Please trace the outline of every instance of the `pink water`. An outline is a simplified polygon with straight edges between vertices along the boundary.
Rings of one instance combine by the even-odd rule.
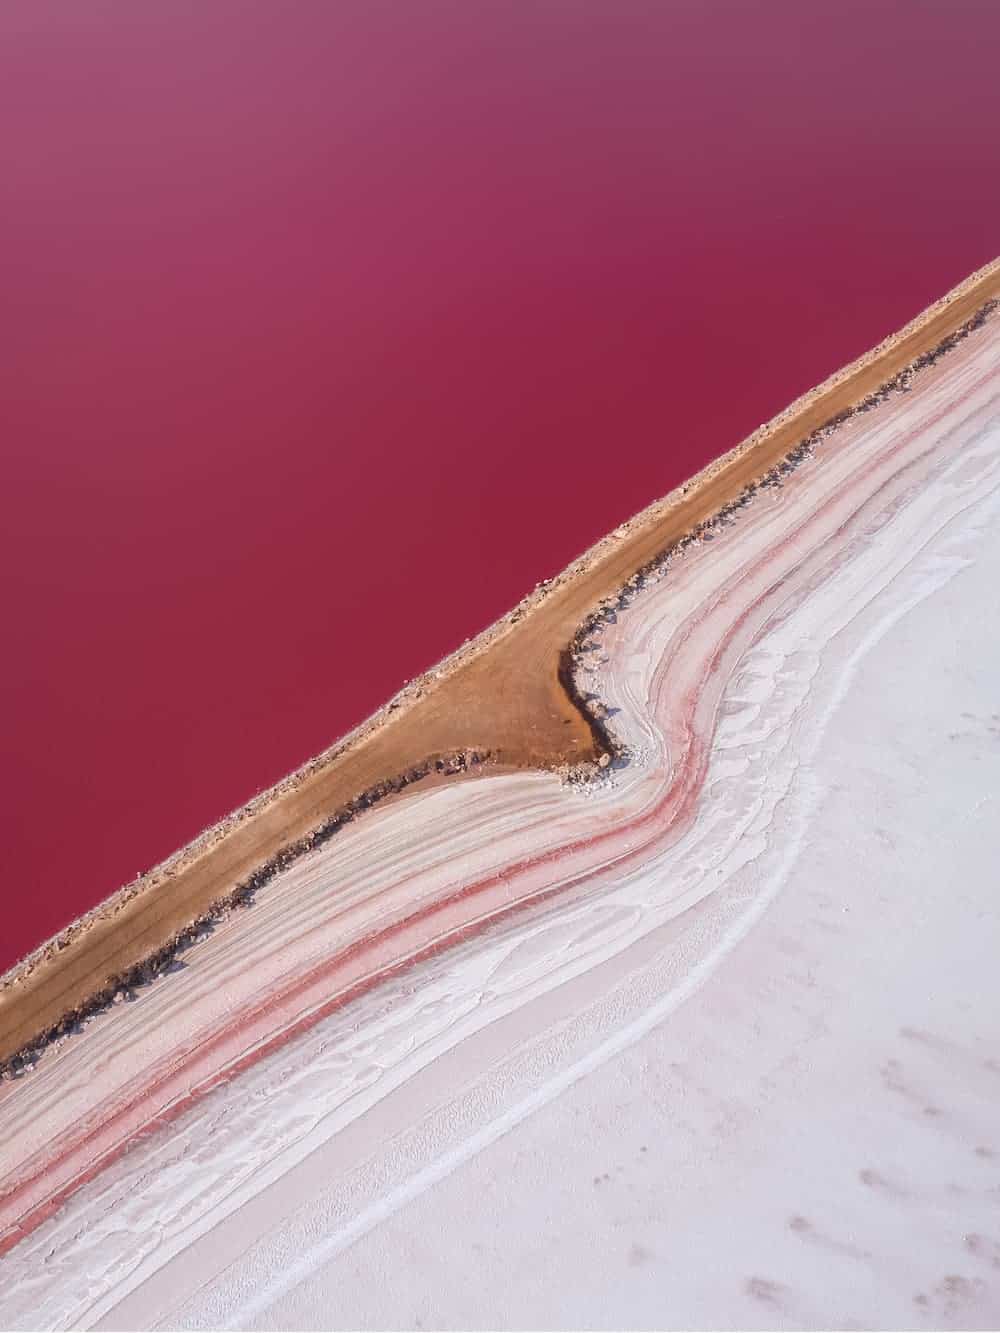
[[[2,507],[3,899],[0,968],[363,718],[400,684],[484,626],[599,535],[732,444],[801,391],[907,319],[999,249],[1000,6],[957,0],[752,5],[608,0],[567,3],[273,3],[8,0],[0,12],[0,170]]]

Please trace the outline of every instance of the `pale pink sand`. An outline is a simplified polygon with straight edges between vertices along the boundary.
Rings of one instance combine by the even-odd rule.
[[[543,774],[495,777],[412,795],[365,817],[278,879],[191,955],[188,970],[102,1017],[0,1095],[5,1133],[3,1227],[30,1231],[3,1260],[0,1324],[10,1327],[164,1326],[661,1325],[987,1324],[999,1320],[1000,1140],[993,1142],[1000,1080],[996,808],[1000,774],[996,584],[1000,571],[1000,344],[996,319],[891,401],[843,427],[777,491],[764,493],[712,542],[675,560],[601,636],[590,688],[619,709],[610,723],[634,756],[603,788],[578,792]],[[85,1184],[46,1222],[45,1211],[117,1147],[221,1078],[222,1084]],[[337,996],[492,918],[499,923],[338,1005]],[[265,1043],[322,1010],[328,1015],[228,1083],[223,1077]]]

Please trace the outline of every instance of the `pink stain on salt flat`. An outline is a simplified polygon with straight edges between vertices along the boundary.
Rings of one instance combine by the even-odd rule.
[[[993,254],[1000,185],[993,163],[1000,101],[994,65],[1000,11],[974,2],[733,6],[718,3],[444,4],[77,4],[12,0],[0,16],[0,112],[5,131],[0,230],[5,266],[0,415],[4,455],[0,571],[7,648],[0,663],[4,715],[5,907],[0,968],[357,722],[411,676],[479,629],[603,532],[733,443],[795,395],[876,340]]]

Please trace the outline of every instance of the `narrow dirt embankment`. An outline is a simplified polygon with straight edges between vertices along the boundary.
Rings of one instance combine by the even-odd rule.
[[[370,805],[434,774],[460,774],[488,763],[506,767],[563,769],[598,764],[609,748],[599,717],[577,694],[572,666],[594,624],[650,568],[685,541],[710,538],[712,525],[728,521],[757,487],[774,484],[806,454],[814,438],[897,389],[905,390],[912,375],[935,360],[986,318],[1000,296],[1000,260],[975,274],[895,335],[808,394],[696,477],[613,532],[474,641],[420,678],[349,736],[116,894],[26,959],[0,981],[0,1063],[17,1069],[39,1041],[71,1029],[82,1013],[161,970],[219,914],[251,896],[255,885],[318,845]]]

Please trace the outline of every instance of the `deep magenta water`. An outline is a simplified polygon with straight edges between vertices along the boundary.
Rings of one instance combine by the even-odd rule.
[[[401,684],[479,630],[607,530],[733,444],[795,396],[898,326],[999,250],[1000,6],[963,0],[884,3],[559,2],[275,3],[8,0],[0,10],[0,249],[3,265],[0,335],[3,905],[0,968],[364,718]]]

